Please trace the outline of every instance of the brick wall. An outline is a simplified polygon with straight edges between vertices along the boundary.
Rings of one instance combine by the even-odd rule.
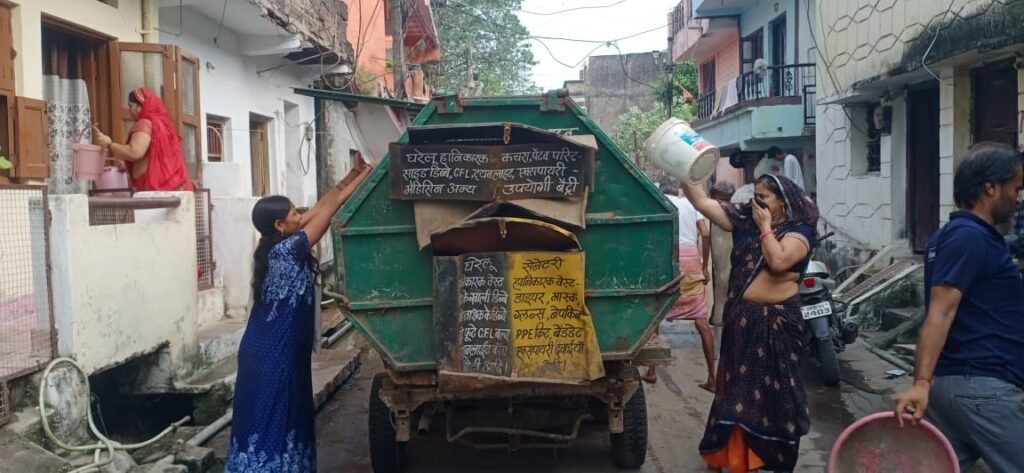
[[[346,32],[348,16],[347,4],[339,0],[249,0],[263,10],[266,16],[290,32],[298,34],[322,47],[327,48],[342,55],[346,60],[351,60],[353,56],[351,44],[347,41]]]

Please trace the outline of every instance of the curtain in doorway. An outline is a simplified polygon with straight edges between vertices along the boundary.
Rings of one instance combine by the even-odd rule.
[[[63,79],[58,76],[46,75],[43,79],[43,95],[46,102],[49,116],[49,141],[50,167],[49,192],[56,194],[83,194],[89,191],[89,182],[74,178],[72,174],[72,158],[71,145],[75,143],[91,143],[91,113],[86,81],[78,79]]]

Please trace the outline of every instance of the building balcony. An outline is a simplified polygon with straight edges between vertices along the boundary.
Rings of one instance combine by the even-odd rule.
[[[814,64],[795,64],[780,66],[770,66],[763,70],[744,73],[717,90],[708,91],[698,98],[697,117],[692,126],[720,148],[730,148],[744,150],[771,146],[792,147],[794,140],[798,140],[810,132],[815,123],[815,91],[816,81]]]
[[[700,20],[689,20],[682,28],[673,34],[673,60],[677,62],[689,61],[702,62],[703,58],[711,57],[719,50],[728,45],[739,41],[739,33],[738,20],[734,18],[715,18]]]
[[[692,4],[693,18],[707,18],[725,16],[734,16],[739,15],[751,5],[755,3],[755,0],[691,0]]]

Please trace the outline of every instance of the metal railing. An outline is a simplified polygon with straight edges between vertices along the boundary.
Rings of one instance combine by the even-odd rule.
[[[56,344],[52,300],[49,245],[49,208],[46,186],[14,185],[0,185],[0,259],[0,384],[40,369],[54,357]],[[0,406],[0,418],[7,409],[11,406]]]
[[[741,75],[738,81],[738,94],[740,103],[756,100],[778,97],[802,97],[802,86],[808,83],[815,84],[815,67],[814,63],[777,66],[769,66],[763,70],[747,72]]]
[[[708,119],[714,114],[715,110],[717,92],[713,90],[701,96],[698,100],[698,108],[697,119]]]
[[[816,85],[812,83],[803,85],[804,126],[816,126]]]
[[[754,105],[762,104],[766,105],[782,103],[802,103],[804,108],[804,126],[813,126],[815,121],[815,90],[816,82],[815,63],[777,66],[771,66],[759,71],[750,71],[739,76],[736,80],[737,103],[731,106]],[[724,87],[721,91],[709,91],[698,99],[697,119],[706,120],[716,116],[716,97],[719,92],[725,93]]]
[[[212,205],[210,189],[197,189],[195,193],[196,219],[196,237],[198,280],[198,289],[202,291],[214,288],[214,273],[216,266],[213,258],[212,235]]]

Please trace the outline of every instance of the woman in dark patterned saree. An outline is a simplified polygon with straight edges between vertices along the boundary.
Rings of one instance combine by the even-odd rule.
[[[711,471],[747,472],[759,469],[784,472],[793,470],[796,465],[800,439],[809,430],[809,414],[799,370],[803,324],[799,307],[799,281],[808,263],[814,245],[818,212],[814,203],[798,186],[784,176],[764,175],[756,181],[754,201],[743,204],[720,203],[708,197],[703,188],[687,186],[685,192],[694,206],[712,222],[734,235],[725,323],[723,327],[715,398],[699,450]]]

